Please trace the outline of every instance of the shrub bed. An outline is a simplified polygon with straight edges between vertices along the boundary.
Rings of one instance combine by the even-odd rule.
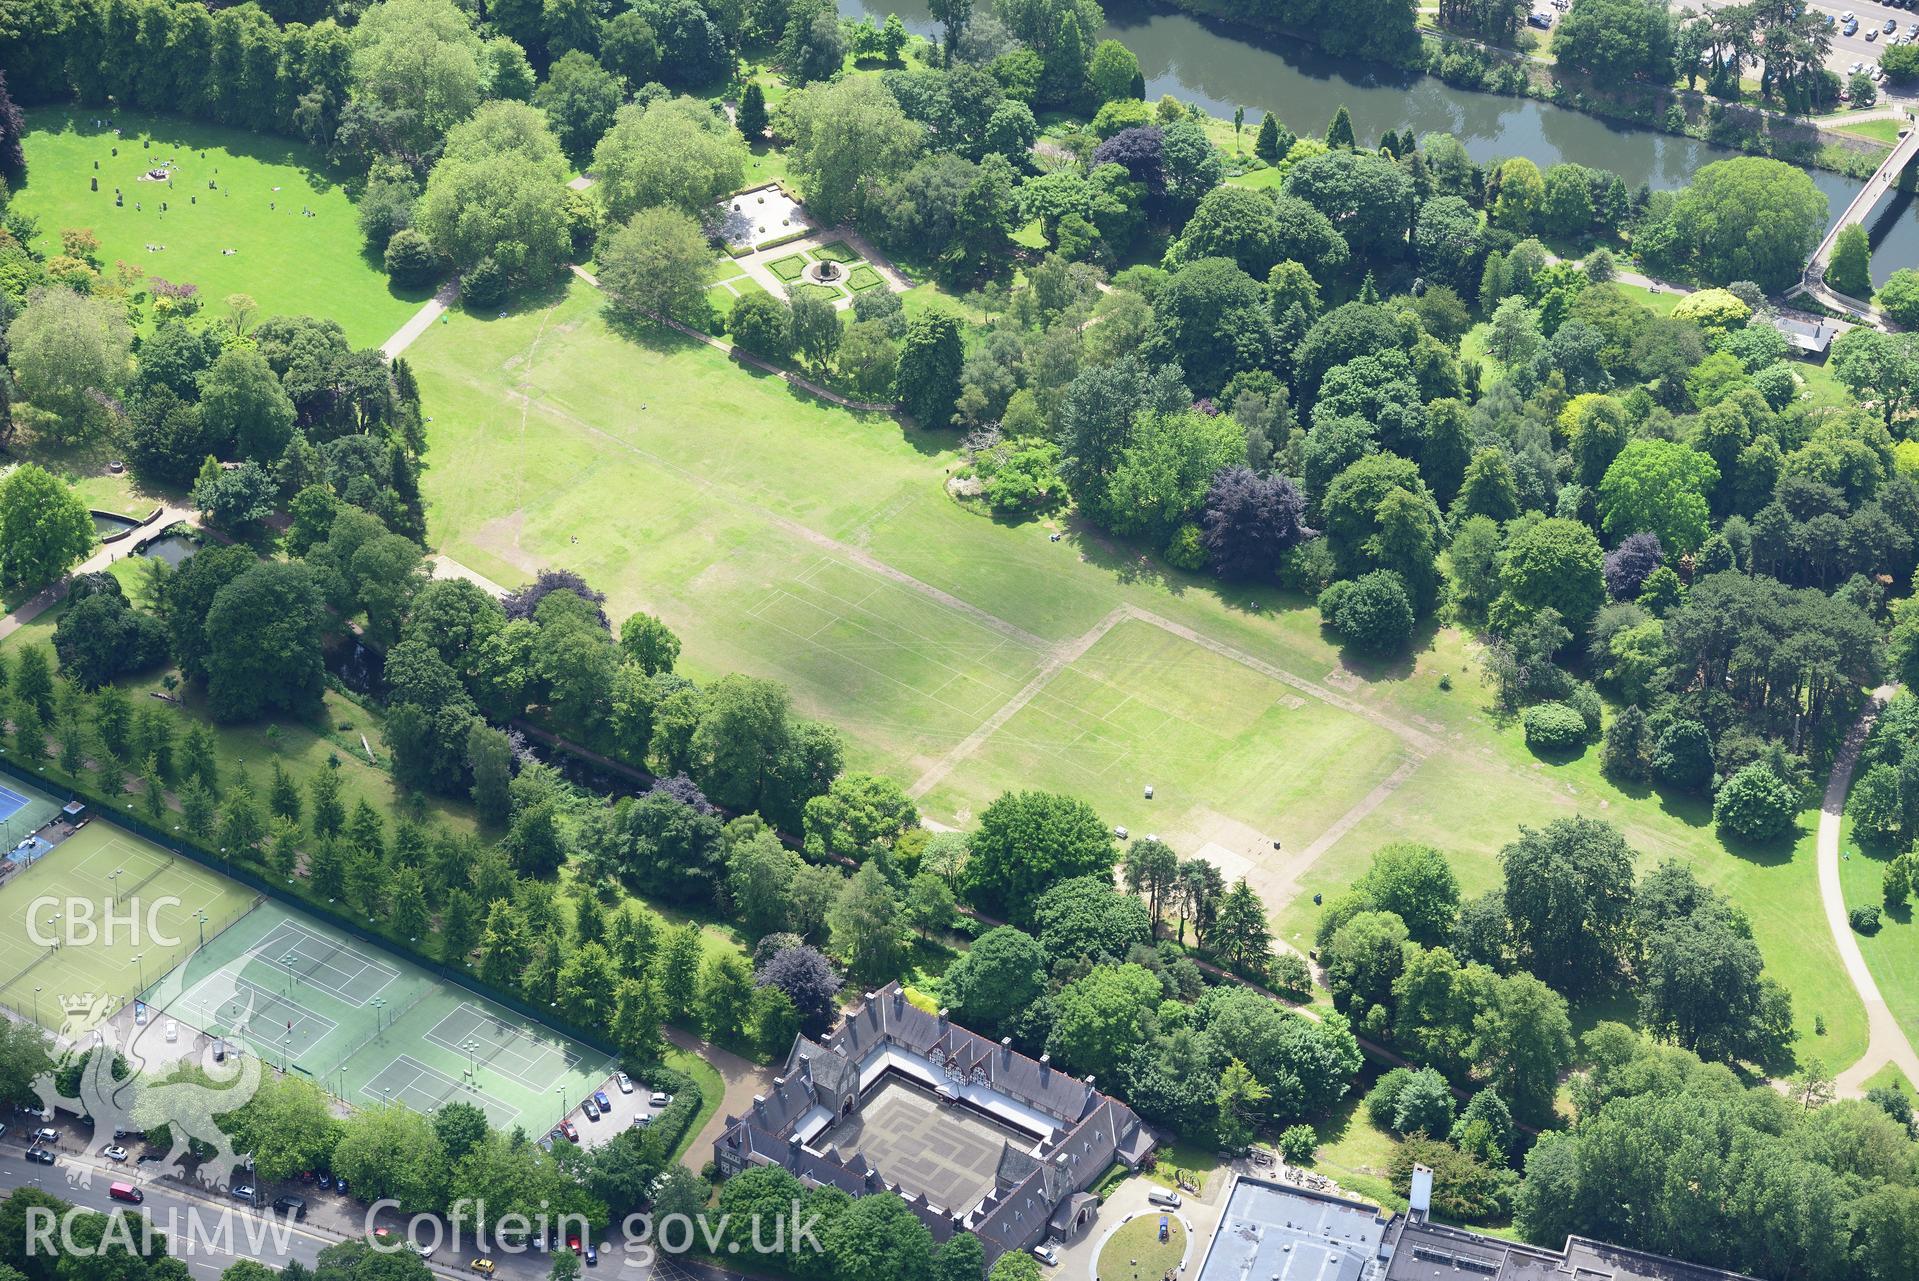
[[[857,292],[882,285],[884,281],[876,269],[864,262],[849,271],[846,283],[849,289]]]

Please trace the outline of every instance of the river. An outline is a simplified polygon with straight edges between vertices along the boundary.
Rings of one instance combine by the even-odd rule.
[[[1454,133],[1477,162],[1524,155],[1542,167],[1567,160],[1618,173],[1632,187],[1679,188],[1702,165],[1741,154],[1727,148],[1622,125],[1547,103],[1452,88],[1434,77],[1333,60],[1300,43],[1149,6],[1110,6],[1103,36],[1119,39],[1139,56],[1150,100],[1169,93],[1228,120],[1237,106],[1245,106],[1249,133],[1268,109],[1294,130],[1308,135],[1322,130],[1340,104],[1346,105],[1361,141],[1374,142],[1386,128]],[[1883,203],[1869,229],[1874,247],[1873,274],[1877,283],[1901,266],[1919,266],[1919,212],[1911,195],[1902,193]],[[842,14],[882,19],[894,11],[913,32],[929,36],[939,29],[924,0],[838,0]],[[1825,170],[1811,170],[1812,180],[1828,198],[1835,220],[1864,184]]]

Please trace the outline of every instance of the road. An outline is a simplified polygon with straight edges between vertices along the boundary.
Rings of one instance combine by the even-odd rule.
[[[1911,1082],[1919,1084],[1919,1055],[1884,1000],[1866,964],[1848,920],[1848,910],[1839,876],[1842,816],[1854,765],[1876,715],[1895,690],[1889,686],[1876,690],[1835,761],[1821,809],[1817,846],[1819,885],[1829,927],[1848,974],[1869,1014],[1869,1045],[1863,1057],[1837,1074],[1834,1087],[1843,1098],[1863,1095],[1863,1082],[1888,1062],[1897,1064]]]
[[[108,1197],[108,1187],[117,1178],[139,1184],[145,1198],[140,1207],[155,1231],[167,1233],[169,1251],[183,1260],[196,1281],[215,1281],[237,1258],[256,1258],[278,1269],[296,1260],[310,1267],[323,1249],[383,1226],[402,1240],[407,1230],[405,1217],[389,1211],[371,1217],[364,1203],[303,1185],[292,1188],[308,1202],[308,1217],[298,1224],[186,1184],[144,1177],[138,1162],[118,1166],[80,1152],[90,1132],[64,1113],[53,1123],[63,1134],[56,1146],[56,1164],[50,1167],[25,1161],[23,1140],[27,1118],[8,1112],[5,1137],[0,1137],[0,1197],[20,1187],[33,1187],[82,1208],[98,1211],[133,1209]],[[625,1257],[617,1248],[603,1249],[599,1264],[584,1274],[622,1281],[746,1281],[740,1275],[690,1259],[636,1253]],[[544,1281],[551,1269],[547,1253],[530,1249],[516,1254],[495,1249],[496,1281]],[[467,1265],[475,1254],[470,1237],[460,1251],[443,1246],[427,1264],[437,1278],[478,1281]],[[421,1226],[418,1237],[433,1240],[432,1228]]]

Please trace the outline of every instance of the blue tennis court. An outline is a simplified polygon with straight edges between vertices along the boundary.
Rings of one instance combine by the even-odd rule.
[[[10,851],[59,814],[60,802],[29,784],[0,774],[0,852]]]

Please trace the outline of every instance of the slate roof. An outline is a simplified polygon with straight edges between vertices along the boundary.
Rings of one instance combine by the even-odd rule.
[[[1116,1160],[1135,1167],[1153,1149],[1155,1137],[1128,1106],[1098,1091],[1091,1078],[1081,1079],[994,1042],[910,1003],[896,982],[868,996],[823,1043],[798,1036],[770,1093],[756,1098],[748,1115],[729,1118],[714,1153],[720,1167],[733,1172],[750,1164],[778,1163],[806,1182],[839,1187],[855,1196],[888,1189],[901,1195],[941,1241],[963,1226],[980,1237],[989,1263],[1001,1253],[1039,1243],[1058,1210],[1066,1224],[1087,1203],[1075,1199]],[[837,1116],[845,1099],[858,1099],[864,1067],[888,1051],[904,1051],[937,1065],[952,1081],[990,1091],[1054,1121],[1051,1135],[1040,1135],[1037,1154],[1008,1143],[1001,1150],[993,1187],[976,1207],[937,1207],[899,1188],[857,1154],[808,1147],[796,1132],[803,1118],[817,1107]]]

